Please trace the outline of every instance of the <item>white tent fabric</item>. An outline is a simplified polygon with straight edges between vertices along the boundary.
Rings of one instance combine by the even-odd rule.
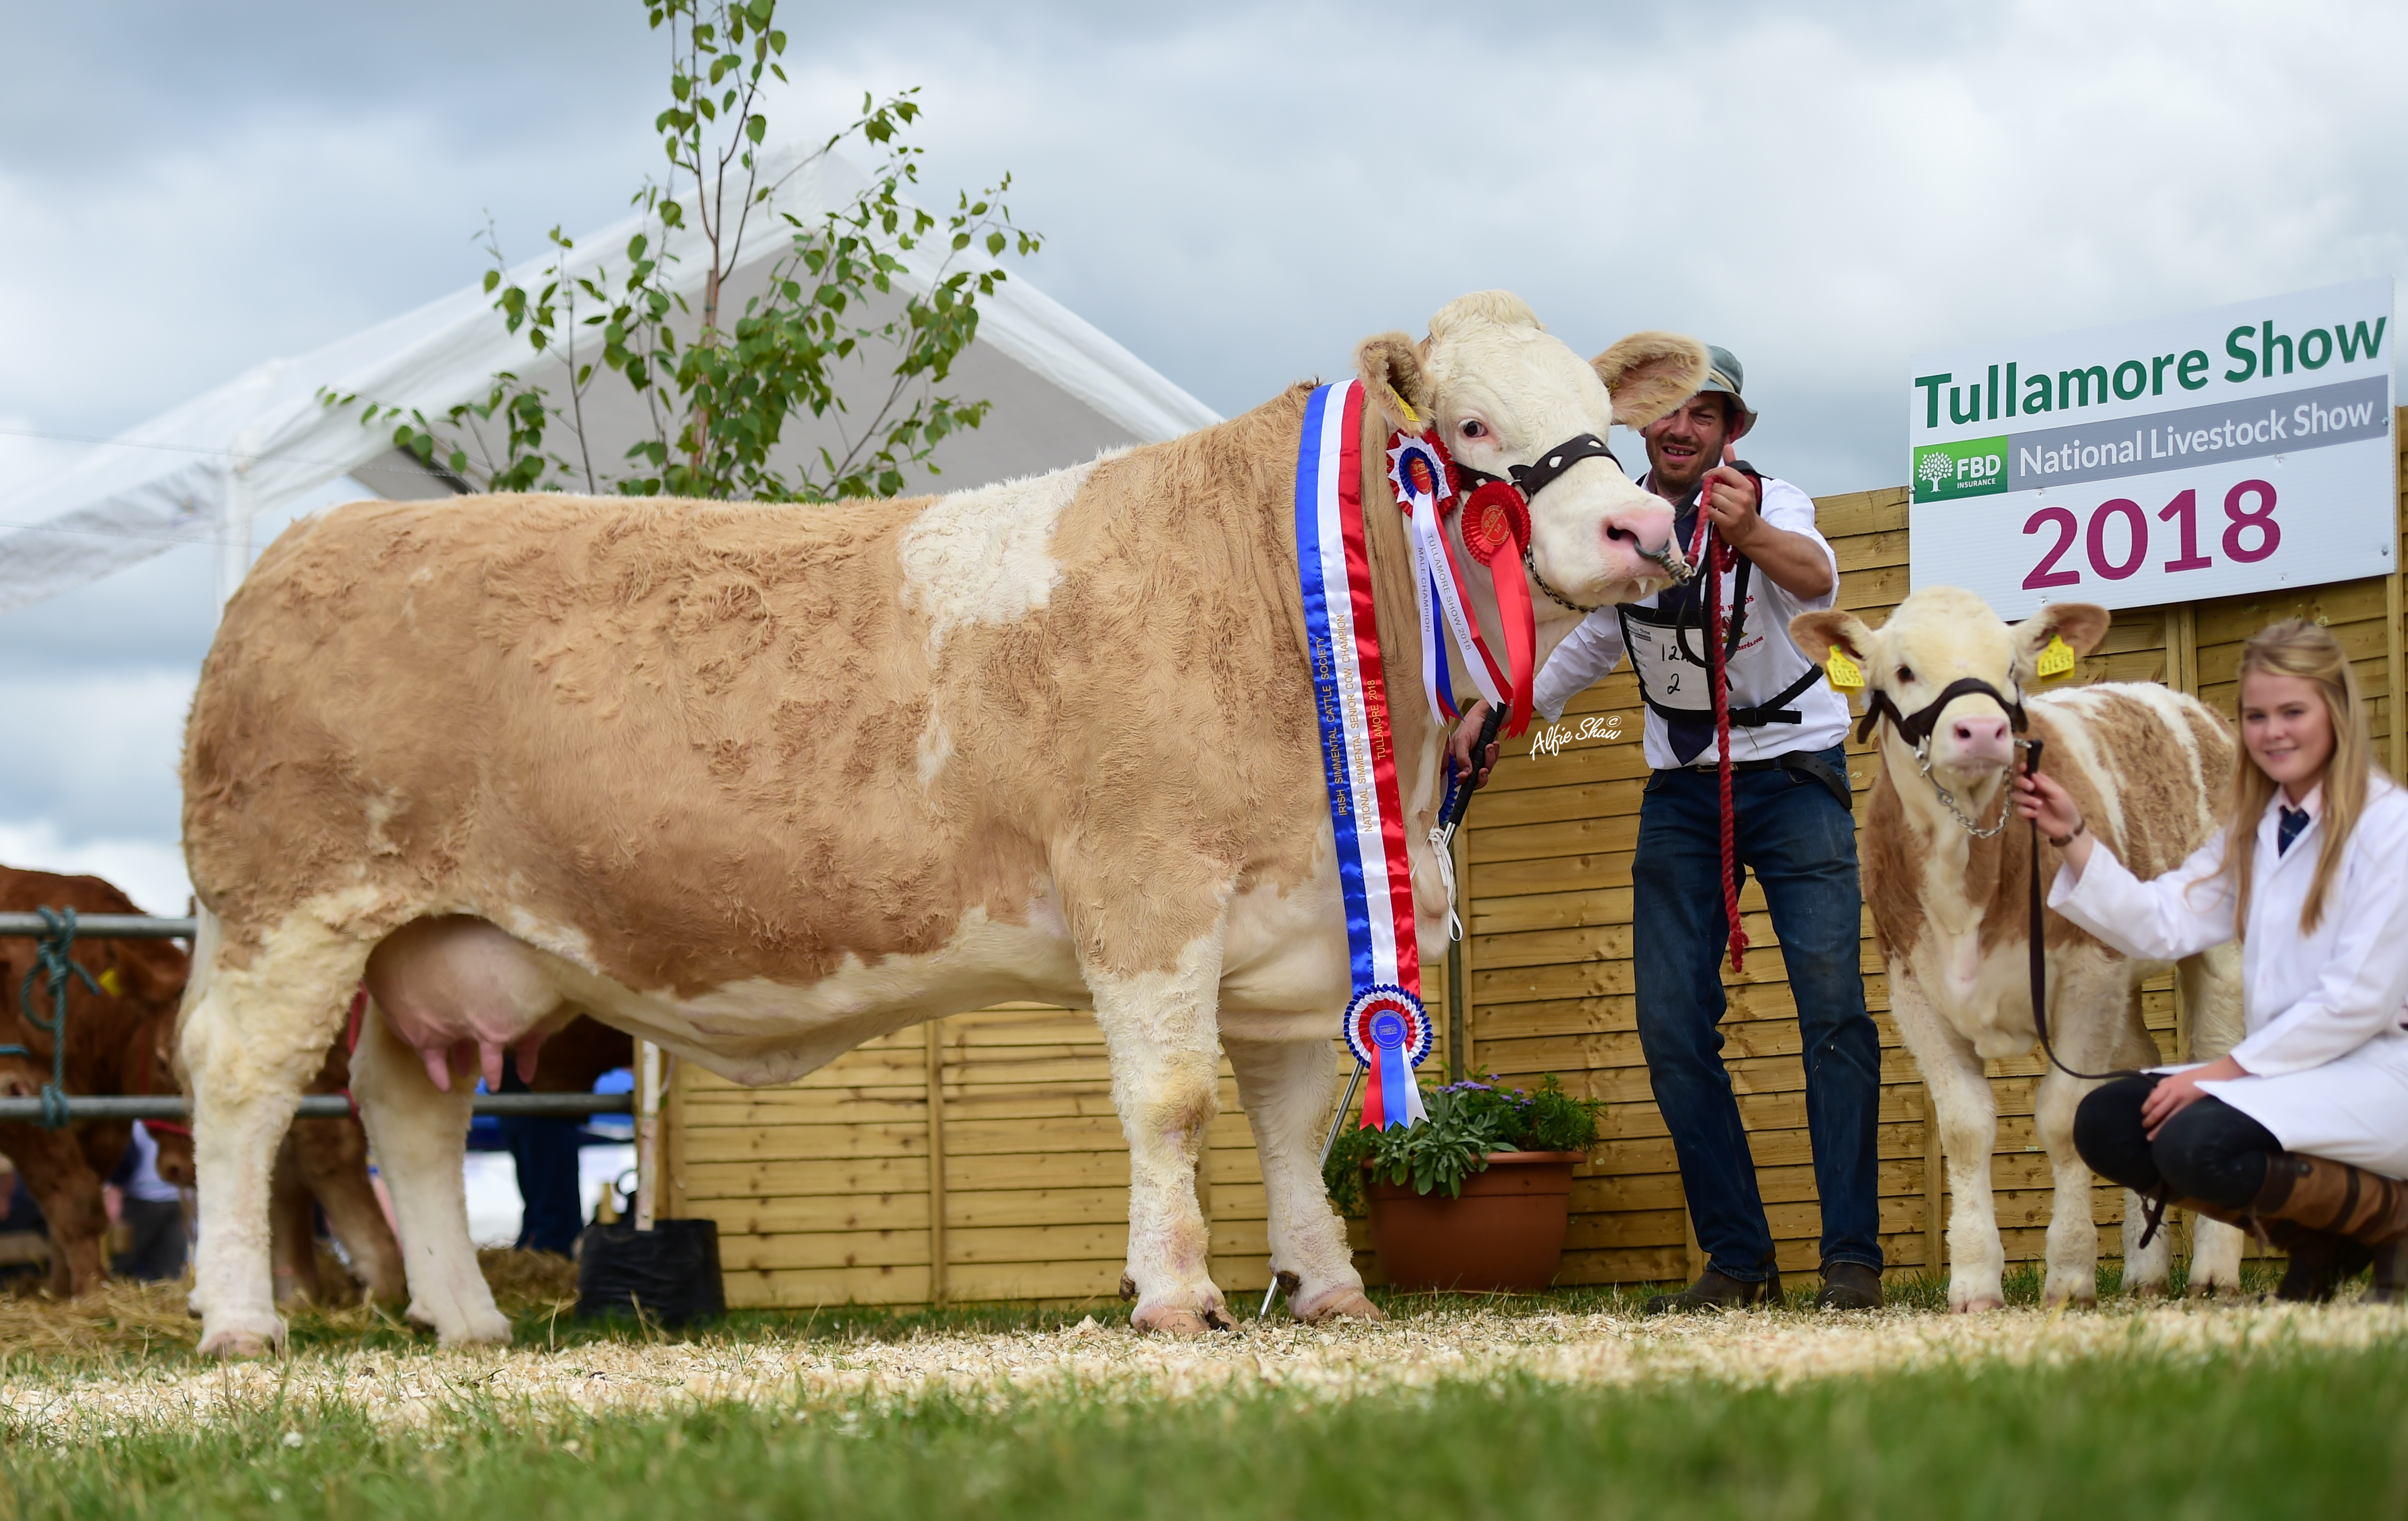
[[[523,335],[510,335],[482,291],[472,287],[305,355],[268,362],[92,450],[74,465],[26,483],[0,485],[0,612],[41,600],[189,542],[218,544],[221,596],[230,595],[248,564],[254,516],[348,473],[373,494],[400,499],[441,495],[457,486],[393,448],[390,430],[363,428],[356,409],[328,409],[318,397],[322,387],[422,411],[430,418],[483,393],[497,370],[545,380]],[[1209,409],[1016,274],[982,303],[978,340],[955,366],[946,389],[994,403],[983,426],[946,438],[934,458],[944,473],[926,489],[958,489],[1070,464],[1113,446],[1171,438],[1219,420]],[[770,208],[809,223],[864,182],[858,171],[835,155],[792,148],[764,155],[764,182],[777,185]],[[596,458],[617,462],[638,435],[642,407],[615,376],[618,395],[591,395],[588,431]],[[791,246],[782,225],[756,215],[740,264],[722,299],[738,309]],[[577,241],[571,270],[624,269],[624,248],[638,225],[633,218]],[[858,418],[874,414],[891,379],[864,362],[838,386]],[[797,428],[777,459],[787,462],[829,440],[835,420]],[[928,289],[936,267],[913,255],[903,283]],[[511,279],[532,288],[548,260],[517,268]],[[704,272],[691,256],[679,269],[697,291]]]

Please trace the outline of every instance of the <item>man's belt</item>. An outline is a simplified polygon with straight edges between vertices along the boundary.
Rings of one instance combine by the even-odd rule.
[[[1846,776],[1813,752],[1789,752],[1777,756],[1733,762],[1731,768],[1734,773],[1750,773],[1779,769],[1792,771],[1810,778],[1825,786],[1844,810],[1853,810],[1852,795]],[[1718,769],[1716,763],[1711,761],[1674,768],[1712,774]]]

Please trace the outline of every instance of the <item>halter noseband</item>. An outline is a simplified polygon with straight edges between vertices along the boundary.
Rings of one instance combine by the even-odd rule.
[[[1520,494],[1526,506],[1543,489],[1582,460],[1602,456],[1621,469],[1618,459],[1599,437],[1583,433],[1548,451],[1535,464],[1510,466],[1511,486]],[[1691,573],[1674,536],[1657,552],[1637,549],[1638,555],[1663,566],[1676,582],[1687,582]],[[1574,601],[1551,585],[1536,568],[1533,545],[1525,548],[1523,559],[1527,573],[1544,595],[1564,609],[1584,614],[1598,610]],[[1449,459],[1457,475],[1474,485],[1507,483],[1503,478]]]
[[[1967,676],[1948,684],[1933,700],[1911,714],[1901,712],[1886,692],[1875,689],[1870,694],[1856,731],[1856,742],[1865,743],[1876,723],[1885,716],[1902,739],[1921,755],[1943,709],[1960,696],[1976,694],[1989,696],[2008,714],[2014,730],[2020,734],[2028,727],[2028,717],[2019,696],[2012,700],[1987,681]]]

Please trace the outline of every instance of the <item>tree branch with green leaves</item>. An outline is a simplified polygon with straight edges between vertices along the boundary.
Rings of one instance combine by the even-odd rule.
[[[350,394],[321,393],[327,406],[361,408],[363,425],[392,428],[394,444],[425,465],[495,491],[562,490],[631,495],[808,501],[898,495],[953,433],[981,425],[993,404],[948,390],[953,366],[977,337],[980,307],[1008,278],[997,260],[1037,252],[1040,237],[1015,224],[1002,198],[1010,177],[935,214],[914,201],[923,150],[906,137],[923,113],[914,91],[863,101],[858,119],[782,171],[765,153],[764,90],[786,79],[776,0],[651,0],[650,22],[670,39],[670,103],[654,120],[667,170],[632,197],[639,221],[617,262],[580,263],[574,241],[552,228],[549,260],[524,286],[513,280],[490,224],[484,288],[510,333],[523,336],[545,374],[532,365],[494,374],[484,395],[436,416]],[[842,204],[805,218],[777,205],[786,184],[848,143],[875,154],[865,187]],[[614,374],[640,399],[646,427],[617,459],[597,459],[586,408],[596,380]],[[751,241],[782,237],[762,289],[730,317],[724,306]],[[806,412],[834,437],[798,466],[773,463],[792,422]],[[856,416],[840,382],[856,364],[875,375]]]

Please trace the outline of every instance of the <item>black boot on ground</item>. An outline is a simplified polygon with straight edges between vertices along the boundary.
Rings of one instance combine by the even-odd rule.
[[[1680,1313],[1750,1308],[1764,1304],[1778,1308],[1784,1301],[1778,1270],[1770,1270],[1765,1281],[1756,1284],[1728,1277],[1709,1266],[1695,1284],[1679,1292],[1651,1297],[1644,1305],[1646,1314]]]
[[[1830,1262],[1823,1267],[1824,1286],[1815,1298],[1814,1306],[1819,1310],[1871,1310],[1883,1308],[1884,1294],[1880,1274],[1870,1267],[1852,1262]]]
[[[2329,1303],[2342,1284],[2368,1267],[2375,1255],[2371,1249],[2344,1237],[2286,1222],[2265,1222],[2265,1227],[2272,1242],[2285,1251],[2287,1260],[2285,1274],[2275,1291],[2275,1299],[2286,1302]]]

